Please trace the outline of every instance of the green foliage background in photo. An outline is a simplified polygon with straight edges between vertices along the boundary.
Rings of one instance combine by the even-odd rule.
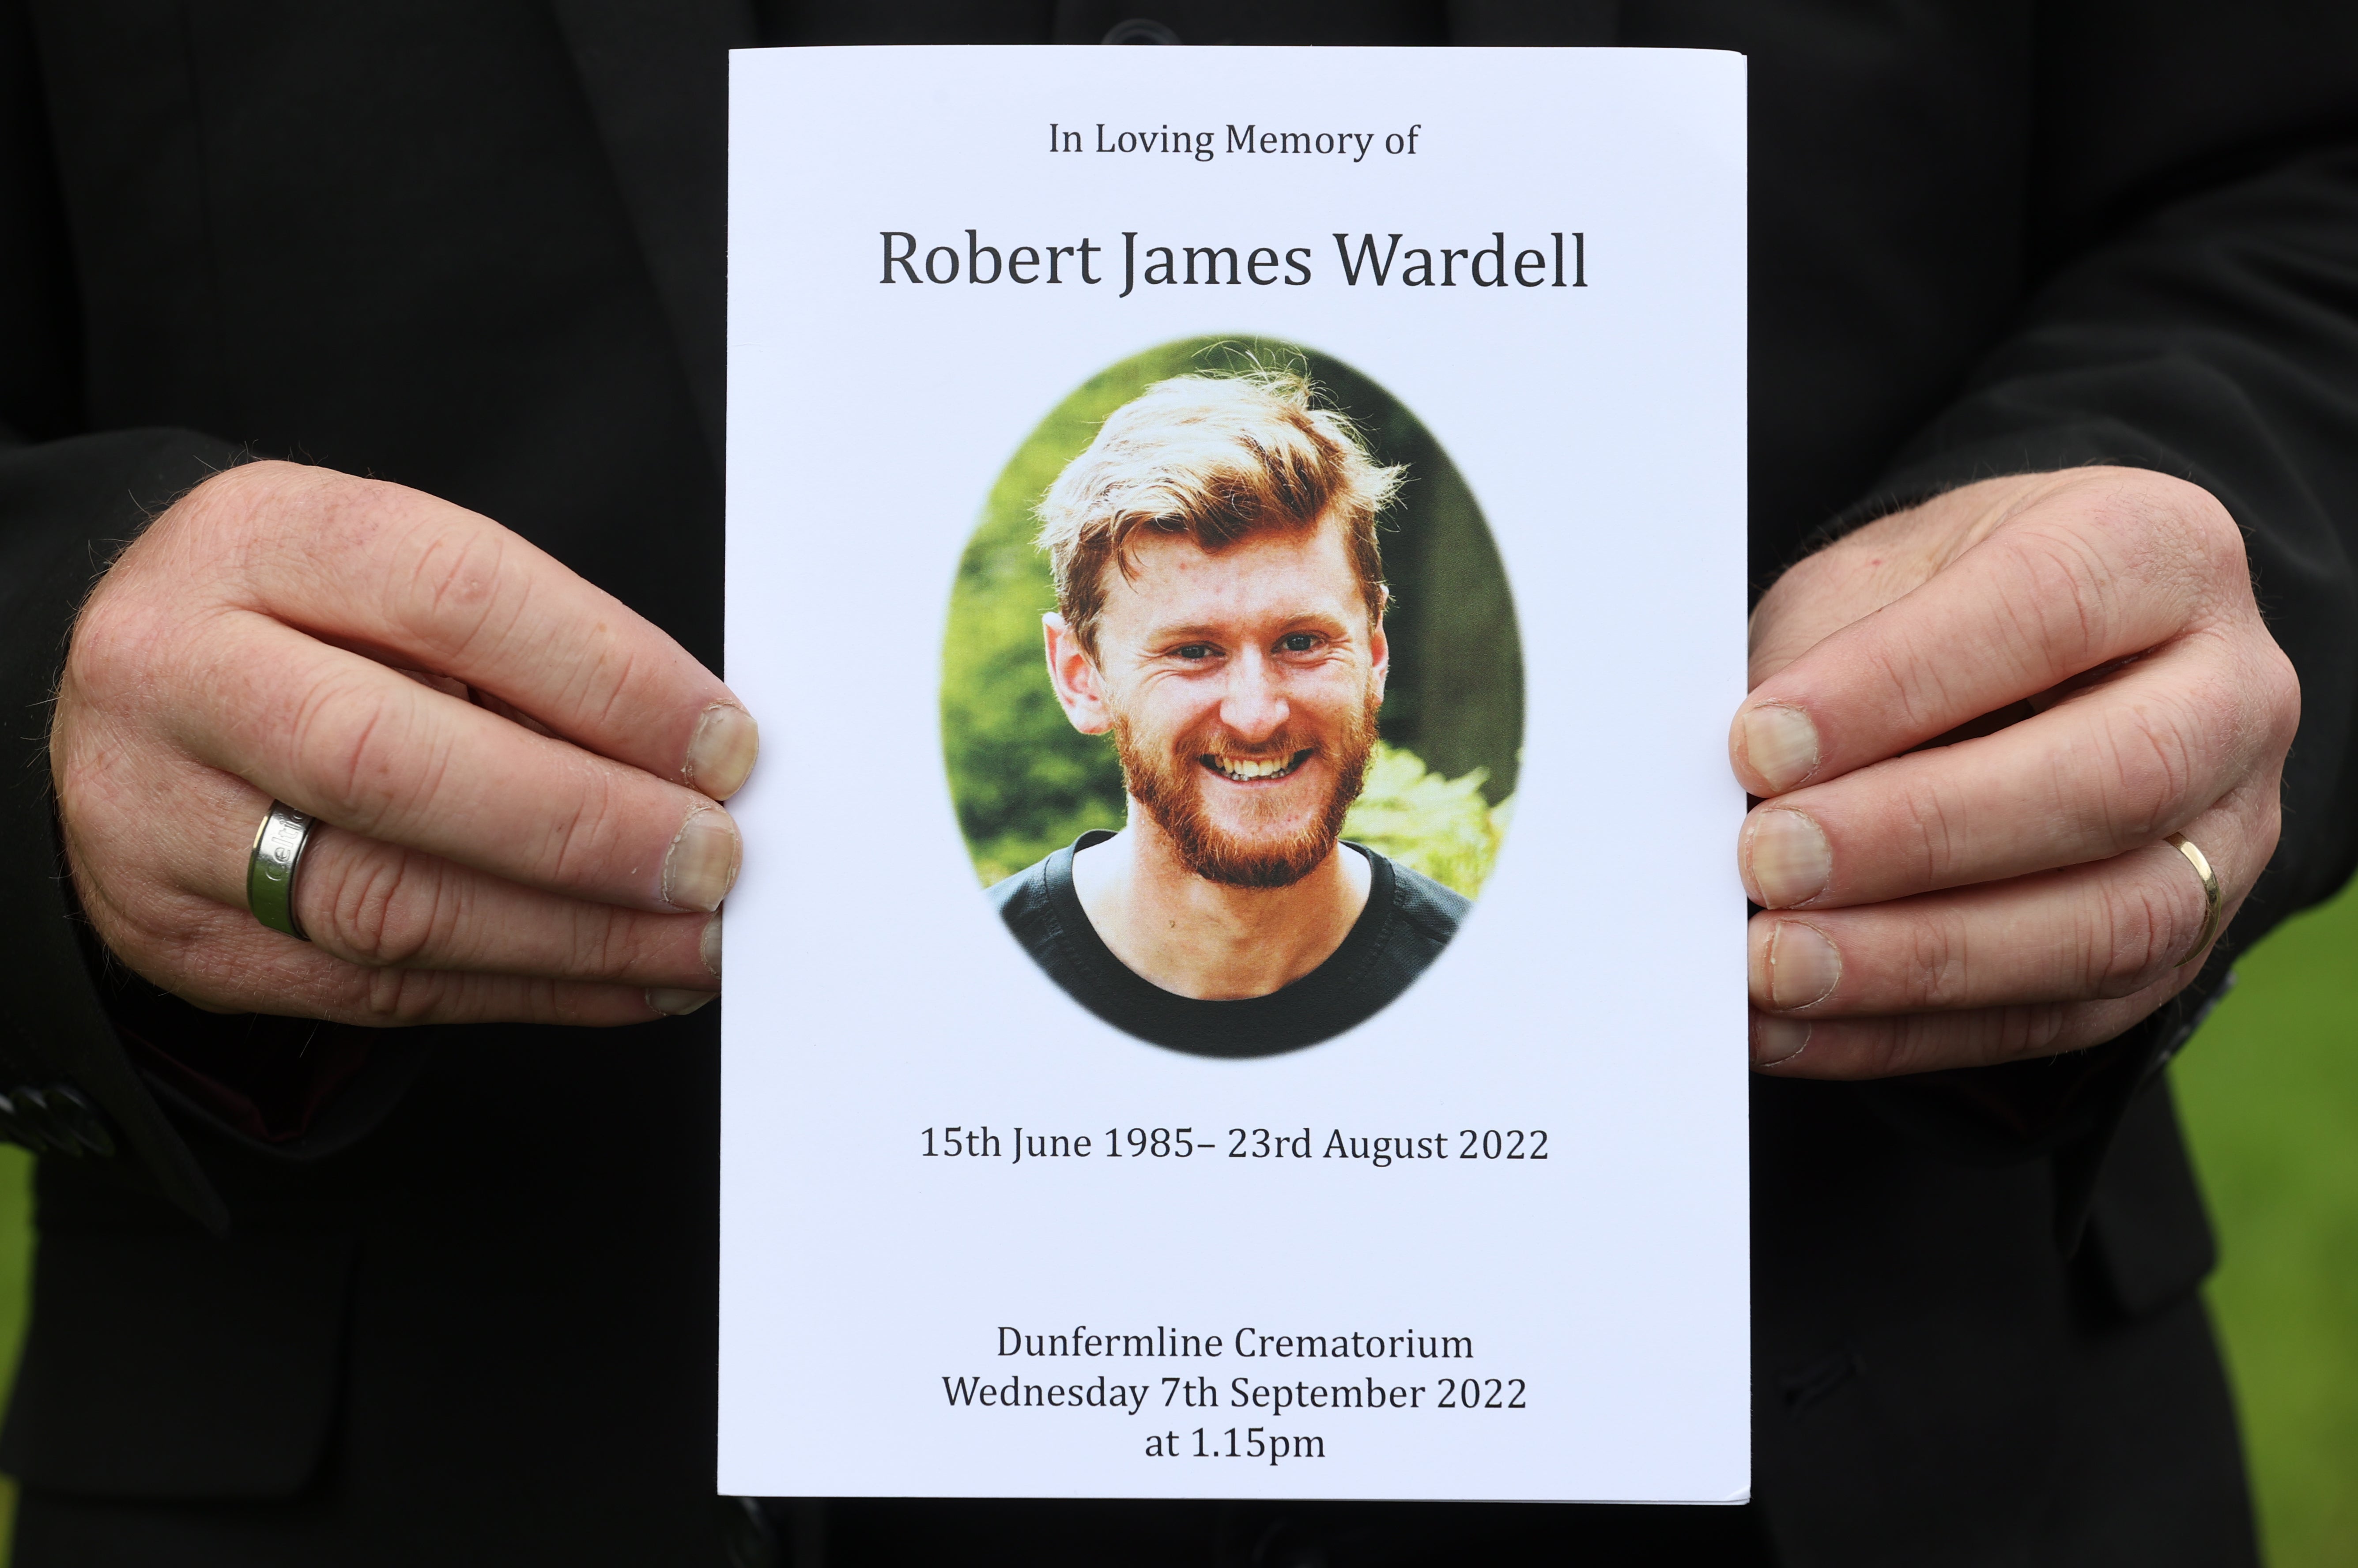
[[[1517,779],[1522,720],[1522,674],[1513,603],[1498,553],[1468,488],[1435,439],[1398,400],[1344,362],[1290,343],[1249,338],[1196,338],[1166,344],[1119,362],[1089,379],[1045,416],[996,479],[957,572],[944,643],[942,715],[945,757],[958,818],[979,876],[987,886],[1094,828],[1123,826],[1125,797],[1110,740],[1075,732],[1057,706],[1044,667],[1040,617],[1055,604],[1046,557],[1033,546],[1033,504],[1108,416],[1154,383],[1173,376],[1283,366],[1306,372],[1325,403],[1357,420],[1380,462],[1407,464],[1408,482],[1383,521],[1382,551],[1394,603],[1387,620],[1393,665],[1379,723],[1383,743],[1345,833],[1472,895],[1488,871],[1504,833]]]

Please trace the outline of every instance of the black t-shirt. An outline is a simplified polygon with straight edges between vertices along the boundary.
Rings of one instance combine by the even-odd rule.
[[[1200,1000],[1168,992],[1130,970],[1108,947],[1089,922],[1073,885],[1075,853],[1114,836],[1108,830],[1094,830],[988,891],[1008,926],[1028,953],[1069,995],[1104,1021],[1151,1043],[1195,1054],[1238,1058],[1274,1054],[1316,1044],[1356,1026],[1398,999],[1449,943],[1471,903],[1456,892],[1358,844],[1347,845],[1368,860],[1373,877],[1367,903],[1342,944],[1318,968],[1275,993],[1236,1000]]]

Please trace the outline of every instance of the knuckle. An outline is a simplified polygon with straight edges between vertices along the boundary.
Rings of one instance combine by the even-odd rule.
[[[2248,841],[2242,875],[2247,884],[2253,878],[2251,868],[2262,867],[2272,858],[2280,839],[2283,816],[2280,790],[2271,788],[2261,793],[2255,816],[2248,827]]]
[[[184,531],[210,532],[252,514],[265,496],[276,492],[296,466],[274,459],[235,464],[214,473],[179,496],[150,526],[148,535],[168,537]]]
[[[400,612],[411,630],[452,657],[461,657],[469,648],[514,622],[522,608],[523,593],[503,592],[508,538],[503,530],[481,525],[461,514],[438,514],[411,522],[403,539],[404,568],[395,579],[402,591]]]
[[[1904,1015],[1877,1021],[1856,1032],[1851,1043],[1858,1077],[1881,1078],[1903,1076],[1919,1070],[1915,1064],[1920,1049],[1922,1020],[1914,1016]]]
[[[2116,470],[2097,492],[2094,515],[2109,534],[2120,541],[2124,568],[2134,576],[2170,589],[2189,617],[2217,607],[2222,601],[2249,603],[2251,599],[2248,555],[2243,532],[2224,505],[2207,490],[2187,480],[2150,470]]]
[[[1909,968],[1903,987],[1909,1007],[1939,1011],[1958,1006],[1966,989],[1964,940],[1962,927],[1952,915],[1941,915],[1918,919],[1910,926],[1907,961]]]
[[[592,1024],[611,1021],[601,1017],[597,1010],[588,1004],[587,996],[581,988],[546,979],[535,979],[526,986],[523,1010],[534,1022],[573,1025]]]
[[[2054,1004],[2025,1004],[1960,1012],[1908,1014],[1888,1019],[1859,1044],[1856,1054],[1863,1066],[1862,1076],[1890,1077],[1963,1067],[1982,1066],[2052,1054],[2060,1048],[2069,1013],[2064,1006]]]
[[[413,815],[428,810],[439,795],[450,763],[448,737],[415,734],[406,692],[396,686],[368,681],[361,671],[325,677],[306,694],[287,731],[289,772],[308,781],[332,806],[325,815],[338,825],[372,838],[397,837],[399,826]]]
[[[590,627],[575,627],[565,654],[566,685],[552,696],[553,712],[570,716],[571,721],[602,732],[626,730],[633,712],[660,684],[663,673],[660,659],[652,670],[625,628],[603,618]],[[528,589],[518,590],[519,618],[522,600]]]
[[[2071,1012],[2065,1003],[2022,1004],[1994,1010],[1979,1042],[1980,1065],[1992,1065],[2053,1054],[2061,1049]]]
[[[2163,589],[2189,621],[2217,608],[2223,598],[2250,601],[2248,560],[2242,531],[2222,503],[2200,485],[2153,470],[2101,467],[2082,471],[2050,496],[2062,505],[2036,507],[2010,530],[2033,600],[2048,611],[2042,625],[2060,651],[2068,644],[2091,662],[2129,650],[2108,646],[2154,589]]]
[[[642,922],[626,912],[610,906],[582,903],[573,906],[573,940],[571,946],[579,975],[590,978],[617,977],[633,972],[646,959],[646,945],[642,939]]]
[[[124,815],[123,800],[131,783],[121,741],[108,723],[60,703],[49,737],[49,773],[62,838],[70,859],[83,858],[106,848],[106,839],[82,831],[93,819]]]
[[[105,948],[136,972],[160,984],[185,970],[193,934],[211,935],[211,924],[194,900],[149,889],[124,889],[91,876],[78,864],[74,872],[82,909]]]
[[[300,494],[304,504],[286,513],[293,531],[312,542],[334,537],[338,543],[377,545],[387,524],[399,517],[403,487],[378,480],[313,467],[277,476],[273,493],[288,496]]]
[[[155,672],[170,665],[168,648],[172,621],[147,585],[116,579],[111,572],[74,621],[59,690],[60,708],[83,703],[110,708],[132,702],[151,685]]]
[[[2251,599],[2248,549],[2243,531],[2223,504],[2207,490],[2184,480],[2166,480],[2166,493],[2156,498],[2171,523],[2170,541],[2201,579],[2199,586],[2212,598],[2223,592],[2244,601]]]
[[[2078,942],[2083,968],[2079,979],[2083,995],[2114,1000],[2143,989],[2169,973],[2198,929],[2201,916],[2200,889],[2195,890],[2196,907],[2190,923],[2183,889],[2171,886],[2164,875],[2144,874],[2104,879],[2087,912]]]
[[[2093,526],[2139,549],[2156,546],[2173,555],[2180,554],[2198,529],[2208,494],[2190,483],[2157,470],[2133,467],[2109,467],[2088,471],[2080,491],[2082,514]]]
[[[2007,569],[1995,574],[1996,594],[1992,607],[2002,634],[1999,645],[2013,651],[2024,674],[2041,678],[2057,667],[2082,667],[2095,658],[2118,614],[2116,565],[2111,560],[2100,504],[2098,514],[2023,524],[2003,535]]]
[[[1933,1013],[1901,1013],[1873,1021],[1855,1043],[1855,1058],[1860,1065],[1859,1076],[1878,1078],[1909,1076],[1952,1066],[1960,1022],[1959,1015]]]
[[[2271,758],[2281,757],[2290,749],[2300,721],[2303,694],[2296,666],[2276,640],[2262,630],[2257,633],[2261,647],[2257,668],[2249,683],[2250,703],[2258,710],[2255,729],[2261,746]]]
[[[1909,770],[1908,786],[1901,798],[1901,808],[1914,862],[1910,879],[1914,884],[1927,888],[1945,886],[1959,879],[1972,854],[1965,802],[1958,795],[1959,781],[1942,769]]]
[[[228,558],[301,525],[295,519],[309,516],[335,492],[340,476],[325,469],[277,460],[261,460],[234,465],[210,477],[181,498],[158,521],[154,531],[169,539],[192,535],[195,546]]]
[[[366,781],[377,771],[373,754],[385,718],[379,704],[341,680],[329,679],[313,687],[292,718],[287,740],[296,760],[314,784],[334,806],[339,823],[366,835],[382,827],[377,809],[362,809]]]
[[[230,470],[209,481],[188,499],[207,502],[202,524],[233,555],[242,552],[250,559],[270,559],[279,571],[303,578],[346,570],[354,559],[377,558],[399,535],[415,509],[416,493],[400,485],[320,467],[282,462],[254,462]]]
[[[579,989],[551,980],[419,970],[360,970],[345,1012],[353,1022],[375,1027],[405,1027],[447,1021],[498,1019],[547,1024],[609,1022],[586,1005]]]
[[[360,970],[357,1011],[362,1023],[381,1027],[407,1027],[434,1021],[440,1011],[455,977],[431,970],[387,968]]]
[[[1766,680],[1801,657],[1827,637],[1867,614],[1891,595],[1877,595],[1871,585],[1875,556],[1866,552],[1859,534],[1830,545],[1788,568],[1768,589],[1756,608],[1748,628],[1751,677],[1755,685]]]
[[[1911,733],[1933,727],[1936,721],[1931,715],[1944,713],[1954,705],[1949,684],[1950,662],[1928,655],[1920,639],[1904,634],[1904,623],[1901,636],[1863,639],[1857,650],[1880,699],[1877,705],[1897,726]]]
[[[593,715],[593,722],[600,728],[612,727],[628,709],[638,683],[639,654],[627,644],[615,639],[601,637],[588,657],[579,661],[584,690],[576,707]]]
[[[2104,716],[2097,734],[2100,824],[2119,840],[2133,841],[2150,838],[2161,830],[2162,822],[2179,813],[2202,773],[2192,737],[2204,727],[2186,713],[2149,698],[2110,708]]]
[[[565,809],[549,814],[546,835],[539,859],[539,873],[546,881],[559,886],[591,886],[606,880],[602,874],[622,835],[622,822],[630,805],[614,778],[597,767],[574,768]]]
[[[312,466],[277,459],[257,459],[234,464],[217,472],[189,492],[179,504],[200,506],[233,506],[313,481],[323,471]]]
[[[396,849],[372,846],[362,853],[343,859],[319,894],[320,921],[305,923],[319,945],[350,962],[371,968],[406,968],[450,950],[465,920],[464,895],[444,862]]]

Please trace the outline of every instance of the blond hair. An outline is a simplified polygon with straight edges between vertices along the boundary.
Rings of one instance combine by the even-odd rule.
[[[1162,381],[1109,416],[1088,448],[1068,465],[1034,509],[1042,525],[1036,542],[1050,556],[1059,613],[1092,656],[1106,597],[1106,568],[1110,562],[1130,576],[1129,546],[1141,529],[1186,535],[1212,554],[1260,532],[1306,530],[1331,516],[1342,525],[1372,626],[1380,622],[1386,600],[1376,518],[1403,481],[1403,469],[1377,464],[1351,420],[1338,410],[1314,406],[1314,389],[1303,376],[1285,371],[1259,370],[1233,375],[1191,375]]]

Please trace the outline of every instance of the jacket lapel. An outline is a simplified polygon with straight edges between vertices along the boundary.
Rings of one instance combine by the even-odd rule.
[[[727,50],[757,42],[753,0],[553,0],[555,14],[581,81],[653,281],[672,328],[696,411],[719,465],[725,449]]]

